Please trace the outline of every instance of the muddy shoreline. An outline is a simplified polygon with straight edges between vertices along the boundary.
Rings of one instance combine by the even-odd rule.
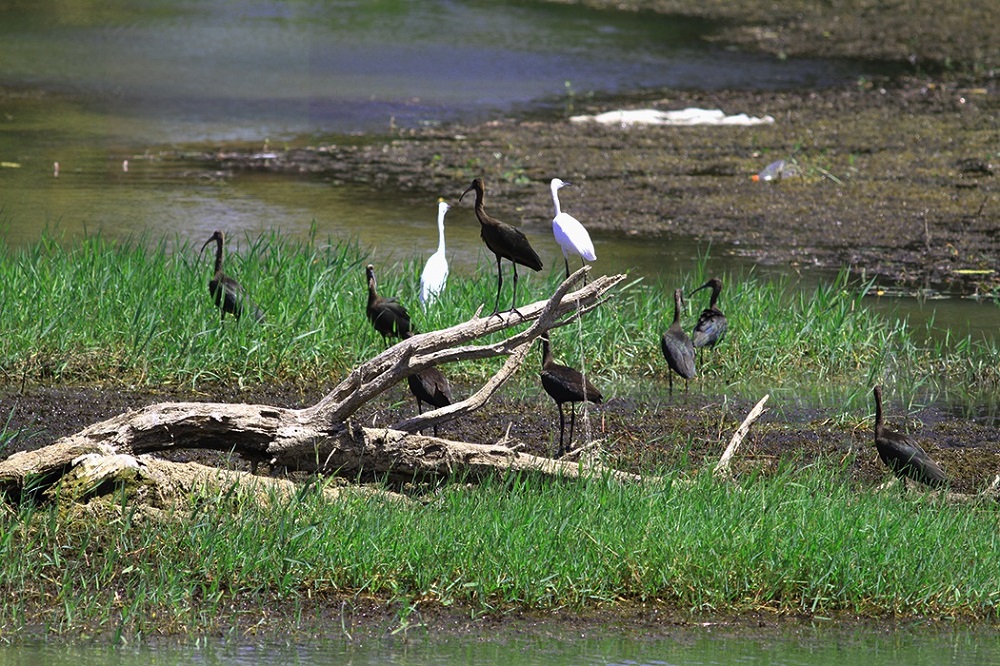
[[[536,233],[547,233],[551,213],[546,184],[553,175],[575,182],[574,213],[593,230],[639,236],[663,243],[673,234],[739,245],[747,255],[770,265],[843,267],[911,289],[931,287],[958,295],[995,294],[1000,283],[1000,154],[997,150],[1000,97],[995,67],[1000,63],[1000,39],[983,17],[1000,16],[1000,6],[985,0],[950,2],[902,15],[901,9],[848,0],[821,6],[799,1],[733,3],[674,0],[615,3],[597,0],[585,4],[627,10],[657,11],[722,20],[726,26],[709,38],[750,50],[811,57],[833,56],[910,63],[915,73],[891,80],[873,77],[835,88],[775,92],[742,90],[653,90],[600,99],[580,93],[564,100],[560,117],[505,117],[474,126],[451,125],[400,130],[390,136],[341,137],[277,152],[273,158],[260,159],[256,150],[230,146],[183,156],[215,176],[253,169],[311,175],[335,183],[350,182],[413,193],[414,199],[455,199],[473,177],[485,177],[491,213]],[[568,118],[622,108],[684,109],[690,106],[774,118],[773,124],[748,127],[624,127],[572,122]],[[751,176],[777,158],[795,163],[800,175],[775,183],[752,182]]]
[[[737,91],[661,91],[661,95],[573,104],[572,115],[590,115],[616,108],[680,109],[697,107],[776,118],[774,124],[749,127],[608,127],[591,122],[505,118],[473,127],[451,126],[400,131],[393,137],[352,139],[291,149],[266,160],[238,148],[227,147],[187,157],[213,173],[233,174],[243,170],[281,171],[410,192],[416,198],[456,198],[474,177],[483,176],[492,213],[535,234],[547,233],[551,214],[546,184],[554,174],[575,183],[574,214],[594,230],[649,238],[651,242],[664,242],[673,234],[739,245],[749,257],[770,265],[842,267],[910,288],[932,287],[960,295],[994,294],[1000,281],[1000,207],[996,142],[1000,97],[995,89],[909,78],[898,81],[802,93]],[[801,175],[770,183],[753,182],[751,176],[777,158],[795,162]]]

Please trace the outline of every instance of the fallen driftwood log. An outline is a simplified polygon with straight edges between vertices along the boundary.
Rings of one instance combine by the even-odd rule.
[[[589,268],[583,267],[562,283],[550,299],[522,307],[520,313],[510,312],[485,318],[476,317],[450,328],[412,336],[354,369],[316,405],[302,409],[287,409],[267,405],[181,402],[156,404],[102,421],[35,451],[18,453],[0,463],[0,495],[46,492],[64,479],[83,489],[74,496],[96,493],[122,475],[142,474],[147,482],[181,483],[183,463],[168,463],[153,454],[178,449],[207,449],[237,454],[253,462],[351,478],[368,476],[395,481],[430,478],[459,474],[472,479],[506,470],[524,470],[567,477],[608,473],[627,481],[638,477],[611,470],[533,456],[502,446],[457,442],[415,434],[421,429],[459,417],[481,407],[522,364],[534,340],[545,331],[569,324],[599,305],[613,287],[625,279],[624,275],[599,277],[574,292],[569,290],[582,280]],[[351,424],[351,417],[358,409],[411,374],[429,366],[457,360],[483,359],[498,356],[508,356],[501,370],[466,400],[401,421],[386,429],[366,428]],[[521,324],[526,327],[498,342],[476,346],[469,342]],[[204,474],[204,469],[189,468],[195,476]]]

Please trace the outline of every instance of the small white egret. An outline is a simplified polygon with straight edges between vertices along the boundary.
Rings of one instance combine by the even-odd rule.
[[[445,253],[444,218],[450,207],[443,199],[439,199],[437,220],[439,239],[438,248],[428,259],[421,276],[421,282],[420,301],[425,307],[431,305],[444,289],[449,272],[447,259]]]
[[[551,191],[555,209],[555,216],[552,221],[553,232],[557,242],[561,247],[564,257],[567,278],[569,276],[568,257],[570,253],[580,256],[582,260],[592,261],[596,259],[593,243],[585,227],[574,217],[561,211],[557,192],[562,187],[571,184],[558,178],[553,178],[550,184]]]

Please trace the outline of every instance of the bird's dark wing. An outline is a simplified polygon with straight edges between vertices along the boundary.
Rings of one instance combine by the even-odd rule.
[[[429,367],[408,377],[408,384],[413,395],[419,400],[435,407],[444,407],[452,404],[452,397],[448,380],[436,367]]]
[[[883,462],[898,476],[904,476],[933,487],[938,487],[948,484],[947,476],[942,468],[934,461],[930,457],[915,440],[904,434],[884,428],[876,440],[876,447]]]
[[[533,270],[538,271],[544,267],[540,258],[531,246],[525,234],[518,229],[500,221],[496,226],[482,226],[481,235],[488,248],[495,254],[503,258],[525,266]]]
[[[240,318],[245,308],[253,312],[255,319],[260,322],[263,318],[263,314],[257,306],[250,300],[244,287],[237,280],[225,275],[214,277],[209,283],[209,290],[216,305],[224,311],[233,314],[236,318]]]
[[[669,330],[661,336],[661,350],[670,368],[686,379],[693,379],[696,375],[694,348],[690,339],[681,331]]]
[[[368,310],[368,314],[373,325],[382,335],[387,336],[393,335],[403,337],[410,329],[410,316],[404,307],[394,300],[384,299]]]
[[[719,311],[705,308],[702,312],[691,336],[693,346],[696,348],[707,346],[713,347],[718,343],[722,341],[728,329],[728,323],[726,317]]]
[[[563,365],[552,363],[541,371],[540,375],[543,387],[550,396],[557,402],[580,402],[587,400],[598,404],[602,402],[603,398],[599,390],[577,370]]]

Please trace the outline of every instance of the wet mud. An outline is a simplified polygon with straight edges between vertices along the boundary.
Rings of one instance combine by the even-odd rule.
[[[692,382],[688,391],[655,397],[612,396],[600,407],[578,408],[574,443],[598,441],[597,448],[606,463],[621,470],[643,474],[678,473],[684,477],[709,471],[754,403],[725,396],[724,391],[703,379]],[[189,400],[255,403],[295,408],[312,405],[323,396],[318,387],[307,392],[297,387],[260,387],[247,391],[219,389],[199,393],[113,390],[83,387],[38,387],[0,396],[0,413],[6,415],[8,431],[20,433],[0,455],[5,457],[18,450],[36,449],[99,421],[152,403]],[[854,423],[837,421],[832,411],[778,404],[771,400],[769,408],[752,429],[733,462],[734,473],[777,471],[782,465],[806,465],[821,460],[849,463],[845,482],[860,488],[874,488],[891,477],[874,450],[871,417]],[[889,426],[907,431],[946,469],[955,491],[974,494],[989,485],[1000,470],[1000,423],[990,425],[957,418],[931,406],[905,419],[888,414]],[[539,456],[553,456],[559,444],[558,414],[554,403],[538,386],[536,390],[501,392],[477,412],[439,427],[439,435],[447,439],[488,444],[500,442]],[[354,421],[371,426],[386,426],[416,412],[415,402],[404,385],[398,385],[358,413]],[[208,450],[171,451],[167,456],[178,461],[190,460],[248,470],[250,462]],[[470,394],[477,387],[453,386],[456,396]]]

